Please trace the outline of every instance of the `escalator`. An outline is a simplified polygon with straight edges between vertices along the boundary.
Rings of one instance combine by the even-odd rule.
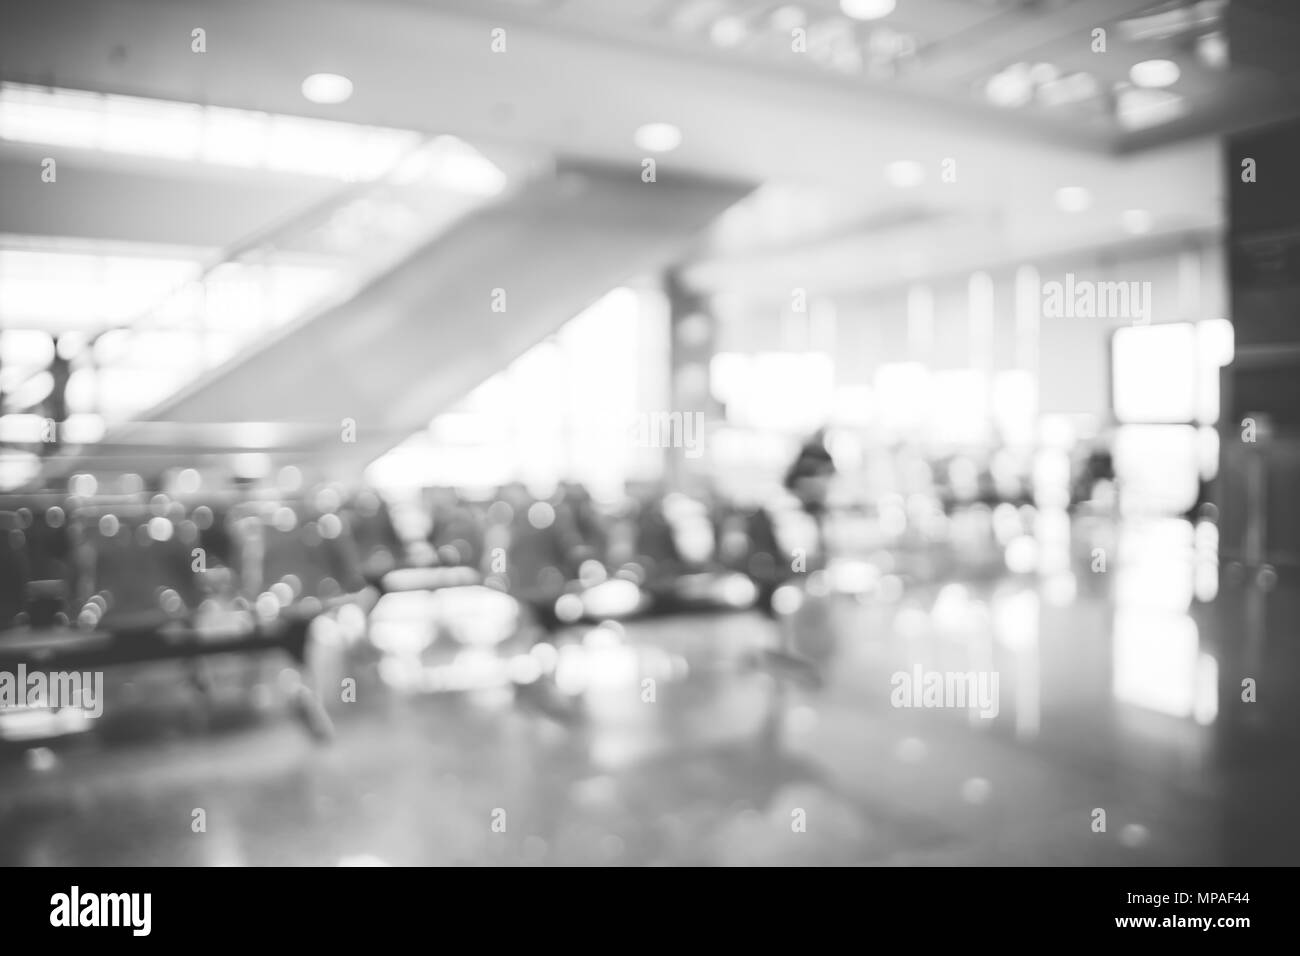
[[[654,183],[642,183],[635,166],[615,168],[563,163],[524,180],[502,196],[461,213],[390,268],[320,307],[263,332],[221,361],[196,369],[185,384],[128,418],[109,425],[101,443],[66,450],[63,470],[91,469],[110,461],[184,460],[186,454],[256,451],[288,460],[310,457],[325,467],[351,471],[406,437],[621,281],[672,263],[705,225],[749,190],[738,183],[667,174]]]

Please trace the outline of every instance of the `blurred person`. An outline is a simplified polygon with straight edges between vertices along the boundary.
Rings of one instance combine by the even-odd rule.
[[[596,560],[604,564],[606,556],[607,535],[603,520],[588,490],[581,482],[567,481],[561,483],[555,507],[557,524],[563,537],[567,567],[575,576],[585,560]]]
[[[1113,438],[1110,434],[1103,434],[1092,442],[1082,460],[1077,466],[1071,491],[1071,509],[1075,510],[1084,505],[1090,505],[1106,511],[1114,502],[1117,479],[1111,447]]]
[[[64,354],[66,347],[60,349],[61,341],[58,335],[52,336],[54,353],[48,370],[53,380],[52,388],[45,401],[45,416],[60,424],[64,423],[68,416],[66,393],[72,370],[70,359]]]
[[[577,574],[570,550],[572,543],[572,530],[565,527],[555,503],[559,498],[536,499],[522,483],[515,482],[501,488],[500,499],[510,505],[509,517],[504,527],[505,572],[504,577],[509,593],[532,610],[533,616],[546,630],[555,631],[561,624],[555,613],[555,602]]]
[[[486,521],[452,488],[439,488],[432,491],[431,515],[428,543],[434,550],[441,565],[478,567],[484,558],[484,534]]]
[[[784,476],[784,487],[797,499],[800,509],[812,520],[813,546],[798,577],[802,577],[826,562],[828,505],[832,483],[838,471],[826,444],[826,430],[823,426],[814,432],[802,445]],[[793,616],[778,611],[772,600],[782,581],[795,576],[784,573],[784,561],[775,566],[772,579],[758,581],[764,597],[764,610],[777,621],[777,645],[766,653],[769,661],[778,671],[791,672],[820,683],[821,673],[819,665],[797,649]],[[777,525],[767,508],[759,508],[752,512],[748,530],[752,543],[773,548],[777,545]]]
[[[784,485],[798,500],[803,510],[812,518],[817,529],[818,553],[825,554],[827,504],[832,481],[837,473],[834,461],[826,445],[826,429],[822,427],[815,432],[804,442],[785,475]]]

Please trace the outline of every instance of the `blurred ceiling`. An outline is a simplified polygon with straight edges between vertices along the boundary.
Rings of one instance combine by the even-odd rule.
[[[1286,51],[1300,36],[1293,4],[1276,0],[1074,0],[806,0],[796,3],[743,0],[453,0],[447,6],[483,17],[492,13],[599,39],[708,59],[733,67],[831,79],[855,89],[909,94],[990,114],[1008,110],[1040,132],[1116,151],[1131,150],[1266,122],[1294,112],[1300,81]],[[1178,67],[1175,80],[1129,72],[1134,63],[1166,59]]]
[[[1145,0],[815,0],[794,4],[704,0],[231,0],[217,4],[183,0],[48,0],[39,4],[5,4],[0,35],[0,79],[458,135],[488,151],[494,144],[544,155],[623,164],[637,178],[644,153],[633,140],[642,123],[669,122],[681,130],[681,147],[658,157],[662,167],[770,185],[712,231],[692,280],[707,287],[790,275],[831,287],[847,287],[1143,236],[1213,231],[1221,225],[1218,134],[1298,112],[1297,80],[1287,50],[1296,37],[1296,4],[1281,0],[1152,2]],[[64,151],[85,169],[80,190],[47,191],[20,217],[14,164],[30,169],[32,151],[10,145],[0,149],[0,233],[9,218],[104,233],[118,217],[125,229],[160,242],[235,242],[262,211],[267,220],[314,198],[318,183],[289,188],[267,203],[276,176],[262,171],[220,172],[224,190],[198,183],[185,203],[178,180],[211,174],[149,161],[129,170],[140,216],[95,216],[93,194],[113,194],[116,172],[100,157]],[[343,73],[355,84],[352,98],[333,106],[307,102],[300,89],[305,76],[319,72]],[[1133,66],[1152,60],[1174,62],[1179,76],[1169,85],[1168,66],[1130,76]],[[1060,189],[1081,190],[1085,200],[1063,210]],[[206,30],[206,53],[191,52],[193,29]],[[1094,53],[1093,30],[1106,30],[1106,51]],[[504,51],[491,48],[495,29],[504,29]],[[801,29],[807,51],[792,49]]]

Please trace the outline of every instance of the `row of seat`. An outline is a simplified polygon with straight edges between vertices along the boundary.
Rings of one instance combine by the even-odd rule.
[[[572,485],[542,500],[514,485],[486,502],[435,493],[424,540],[402,535],[384,498],[367,489],[346,498],[330,488],[292,499],[234,494],[184,498],[142,494],[111,497],[32,496],[0,502],[0,667],[22,662],[77,669],[221,653],[260,653],[283,650],[302,663],[312,622],[324,612],[357,607],[347,618],[362,624],[388,593],[473,585],[481,597],[503,591],[535,622],[552,631],[577,622],[677,610],[715,610],[767,606],[776,587],[790,573],[792,515],[697,502],[676,493],[600,508],[581,486]],[[461,618],[477,614],[473,590],[457,592],[462,600],[389,606],[368,625],[377,648],[399,607],[423,607]],[[331,722],[315,690],[303,684],[294,697],[312,732],[328,737]],[[518,654],[526,634],[512,624],[515,639],[501,644],[501,653]],[[456,620],[454,632],[476,633],[470,620]]]
[[[308,616],[373,586],[383,591],[403,568],[431,562],[399,534],[385,500],[367,489],[345,500],[331,491],[296,500],[221,498],[183,500],[162,495],[88,499],[40,497],[4,502],[0,512],[0,628],[61,626],[133,634],[205,624],[242,615],[263,618]],[[684,577],[708,573],[741,572],[767,585],[781,578],[791,548],[778,546],[777,522],[763,509],[707,508],[678,494],[611,511],[600,510],[581,486],[571,484],[549,499],[534,499],[518,487],[505,487],[494,501],[474,503],[451,495],[435,495],[427,543],[434,567],[470,570],[487,584],[544,607],[566,592],[616,577],[653,591],[663,591]]]
[[[688,606],[729,608],[753,602],[736,597],[750,591],[760,598],[804,566],[818,548],[818,530],[801,510],[742,507],[717,501],[707,503],[676,494],[630,498],[616,506],[598,507],[582,486],[569,483],[547,498],[535,499],[519,486],[504,487],[490,500],[473,502],[442,488],[432,492],[430,545],[440,560],[465,562],[481,569],[488,583],[503,588],[536,610],[545,623],[553,623],[553,605],[560,597],[584,592],[609,580],[630,582],[644,593],[643,611],[668,611]]]
[[[287,608],[326,602],[365,586],[360,560],[340,512],[316,511],[300,502],[250,501],[234,503],[182,502],[157,495],[150,502],[137,499],[10,502],[0,513],[5,539],[0,550],[0,626],[57,624],[131,631],[152,628],[191,616],[207,601],[228,601],[232,608],[253,610],[270,595]],[[56,598],[61,603],[51,615],[42,616]]]
[[[310,622],[324,611],[350,604],[369,612],[384,592],[479,584],[510,594],[545,628],[555,629],[584,619],[673,611],[767,607],[776,588],[816,551],[816,532],[801,513],[698,502],[680,494],[648,496],[613,507],[598,505],[581,485],[567,485],[548,498],[535,498],[520,486],[506,486],[489,500],[473,501],[447,491],[432,491],[428,531],[423,541],[402,535],[384,498],[368,489],[346,497],[329,488],[291,499],[230,494],[186,498],[144,494],[100,497],[34,496],[0,503],[0,663],[44,657],[53,648],[66,650],[83,665],[281,647],[300,658]]]

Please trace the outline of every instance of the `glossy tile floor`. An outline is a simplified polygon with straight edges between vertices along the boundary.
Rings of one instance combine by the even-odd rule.
[[[576,631],[565,682],[584,689],[571,706],[506,690],[420,696],[390,689],[374,664],[355,668],[321,653],[316,675],[325,687],[352,673],[358,680],[357,702],[331,704],[338,734],[330,744],[316,744],[286,712],[275,677],[282,664],[214,661],[208,706],[173,664],[111,674],[106,714],[95,732],[0,751],[0,864],[358,865],[371,864],[552,865],[588,864],[1173,865],[1300,863],[1300,769],[1295,702],[1300,691],[1294,636],[1299,591],[1286,582],[1262,598],[1245,588],[1197,596],[1196,563],[1184,526],[1131,529],[1127,562],[1096,572],[1091,529],[1078,529],[1055,561],[1043,547],[1034,573],[1013,575],[986,561],[935,562],[932,555],[900,555],[873,569],[861,594],[839,594],[816,578],[802,607],[781,625],[753,613],[661,619]],[[921,671],[998,673],[997,714],[983,718],[977,709],[892,706],[895,675]],[[816,663],[820,678],[764,652],[780,643]],[[1258,676],[1258,701],[1241,702],[1241,679]],[[204,810],[206,830],[193,832],[196,809]]]

